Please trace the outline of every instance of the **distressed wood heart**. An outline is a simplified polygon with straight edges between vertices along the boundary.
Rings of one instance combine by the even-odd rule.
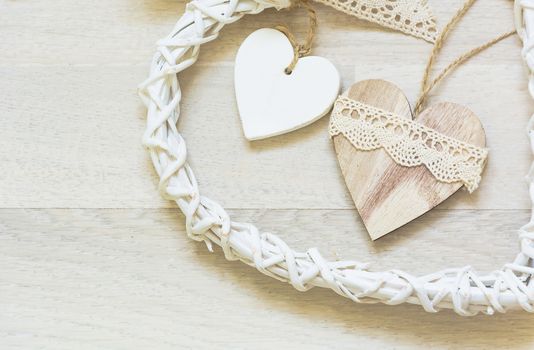
[[[445,200],[463,186],[462,182],[448,183],[438,181],[425,166],[407,167],[397,164],[384,149],[369,151],[359,151],[342,135],[333,136],[334,146],[345,181],[358,211],[371,238],[375,240],[406,224],[430,210]],[[481,123],[477,116],[467,108],[453,103],[439,103],[428,108],[417,117],[417,122],[455,139],[480,147],[485,147],[485,132]],[[401,90],[391,83],[380,80],[367,80],[354,84],[345,95],[349,98],[396,114],[401,117],[413,119],[409,102]]]
[[[245,137],[249,140],[256,140],[274,136],[289,132],[305,126],[317,120],[328,113],[339,92],[340,86],[340,77],[338,71],[332,63],[324,58],[315,56],[301,57],[290,75],[283,71],[291,63],[294,53],[292,45],[283,33],[275,29],[265,28],[253,32],[242,44],[237,54],[235,64],[235,89],[237,103]]]

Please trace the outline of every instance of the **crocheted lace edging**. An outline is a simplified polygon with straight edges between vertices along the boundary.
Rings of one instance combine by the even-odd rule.
[[[397,164],[407,167],[413,167],[425,165],[437,180],[447,183],[463,182],[469,192],[473,192],[478,187],[488,154],[488,150],[458,140],[447,136],[414,121],[351,99],[345,96],[340,96],[337,100],[331,116],[329,132],[331,137],[342,134],[357,150],[368,151],[383,148]]]

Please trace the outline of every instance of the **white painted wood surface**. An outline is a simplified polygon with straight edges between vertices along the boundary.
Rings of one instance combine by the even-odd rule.
[[[520,313],[465,319],[447,311],[433,316],[416,307],[358,306],[323,290],[301,294],[238,263],[227,263],[219,252],[209,254],[203,245],[189,241],[182,230],[183,220],[173,205],[159,198],[148,156],[140,145],[144,112],[134,89],[145,77],[155,41],[167,33],[182,11],[185,3],[172,0],[113,0],[90,2],[59,0],[53,2],[0,0],[0,92],[0,149],[0,315],[0,349],[125,349],[140,348],[249,349],[398,348],[490,348],[531,349],[534,345],[530,314]],[[491,154],[487,170],[478,192],[471,196],[460,192],[433,211],[375,243],[370,242],[344,186],[327,131],[327,119],[293,133],[250,144],[243,139],[233,92],[233,61],[241,41],[255,29],[285,22],[299,34],[305,34],[307,18],[272,10],[229,26],[218,40],[206,46],[199,62],[182,77],[185,100],[181,125],[203,192],[227,206],[238,221],[255,221],[260,227],[277,233],[294,246],[305,249],[312,240],[326,255],[369,261],[383,268],[400,267],[418,274],[469,263],[484,272],[508,262],[517,252],[516,229],[529,218],[529,204],[524,178],[531,160],[524,126],[534,108],[527,95],[525,71],[521,63],[518,38],[509,39],[469,62],[441,85],[429,103],[448,100],[469,106],[483,121]],[[344,87],[367,78],[385,78],[398,84],[411,100],[415,100],[430,44],[386,30],[317,5],[320,23],[314,54],[329,58],[340,70]],[[465,50],[512,27],[511,2],[503,0],[480,1],[456,30],[439,63],[441,67]],[[463,2],[430,0],[441,25]]]
[[[324,57],[308,56],[300,58],[290,72],[285,71],[294,59],[294,49],[286,35],[277,29],[269,28],[261,28],[248,36],[241,45],[236,55],[234,80],[237,105],[244,135],[249,140],[258,140],[280,135],[297,130],[314,122],[328,113],[339,93],[340,87],[340,76],[335,66]]]

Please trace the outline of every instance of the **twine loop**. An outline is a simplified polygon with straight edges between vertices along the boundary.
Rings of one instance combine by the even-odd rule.
[[[286,25],[278,25],[274,28],[282,32],[287,37],[293,48],[294,54],[292,61],[283,71],[288,75],[292,73],[299,59],[310,54],[312,50],[313,42],[314,41],[317,27],[317,15],[315,10],[307,0],[299,0],[292,4],[289,9],[296,7],[304,7],[307,11],[309,22],[309,26],[307,35],[304,44],[299,44],[295,36],[294,36]]]

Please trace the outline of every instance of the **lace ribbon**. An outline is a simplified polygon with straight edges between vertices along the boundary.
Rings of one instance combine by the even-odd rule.
[[[394,29],[425,40],[432,43],[436,41],[438,32],[435,20],[426,0],[315,0],[353,16],[376,23],[389,28]]]
[[[336,102],[331,116],[329,132],[331,137],[342,134],[357,150],[368,151],[384,148],[391,157],[397,164],[407,167],[414,167],[424,164],[437,180],[447,183],[462,182],[471,194],[478,187],[488,154],[488,150],[454,139],[416,122],[348,98],[341,95]]]

